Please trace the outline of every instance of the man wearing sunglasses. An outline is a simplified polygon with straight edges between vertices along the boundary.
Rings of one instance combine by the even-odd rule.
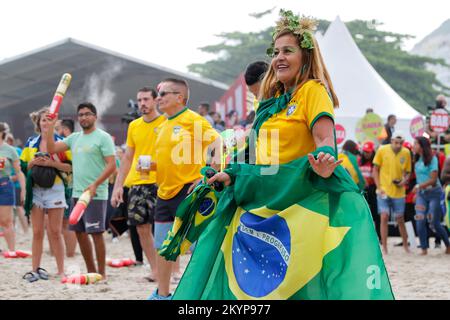
[[[72,202],[74,205],[83,192],[89,190],[92,198],[79,222],[75,225],[69,226],[70,230],[75,231],[79,245],[89,273],[100,273],[106,280],[105,265],[106,250],[102,234],[105,230],[108,193],[107,180],[116,169],[114,144],[110,135],[101,129],[96,128],[97,110],[92,103],[86,102],[80,104],[77,109],[79,123],[83,131],[73,133],[62,141],[54,142],[51,137],[47,139],[47,148],[49,153],[57,153],[66,151],[70,149],[72,154],[73,184]],[[93,252],[88,236],[89,234],[93,237],[98,268],[96,268]],[[47,118],[50,124],[49,132],[53,131],[57,118]]]
[[[155,160],[152,164],[152,170],[156,170],[156,179],[158,187],[155,215],[155,248],[159,250],[167,234],[172,227],[176,212],[179,205],[200,181],[202,177],[200,170],[204,166],[208,147],[214,150],[215,154],[211,164],[220,169],[220,137],[207,120],[187,107],[187,103],[189,96],[189,88],[187,82],[181,79],[165,79],[158,87],[158,95],[157,102],[161,111],[165,113],[167,119],[159,126],[157,135],[155,153]],[[158,281],[158,289],[148,298],[152,300],[162,300],[171,299],[170,288],[170,281],[173,263],[158,255],[157,259]]]

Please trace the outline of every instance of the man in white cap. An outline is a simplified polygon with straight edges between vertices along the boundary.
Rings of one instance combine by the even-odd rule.
[[[373,176],[376,186],[378,212],[381,218],[380,227],[381,238],[384,254],[388,253],[387,247],[388,227],[389,215],[392,211],[397,222],[405,251],[409,252],[407,236],[404,219],[405,201],[405,186],[408,182],[411,170],[411,156],[409,150],[402,146],[406,136],[400,131],[395,131],[392,136],[390,144],[381,146],[376,153],[373,161],[374,167],[373,172]]]

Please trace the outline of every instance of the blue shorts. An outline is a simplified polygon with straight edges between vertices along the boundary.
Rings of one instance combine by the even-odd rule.
[[[4,178],[0,178],[0,206],[14,206],[15,204],[15,188],[13,183],[10,179],[9,177],[2,177]]]
[[[174,222],[155,222],[154,227],[154,246],[157,250],[161,248],[163,243],[167,236],[168,232],[172,229],[173,223]]]
[[[405,198],[393,198],[387,197],[386,199],[382,199],[379,195],[377,195],[377,199],[378,213],[381,214],[385,213],[390,214],[388,213],[392,212],[395,218],[404,216],[405,206]]]

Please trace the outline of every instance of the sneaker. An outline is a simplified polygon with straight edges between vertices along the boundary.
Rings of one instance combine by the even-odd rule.
[[[160,296],[158,293],[158,289],[157,289],[146,299],[149,300],[172,300],[172,294],[170,294],[167,296]]]

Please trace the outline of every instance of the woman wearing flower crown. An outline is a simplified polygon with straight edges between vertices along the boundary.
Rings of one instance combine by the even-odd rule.
[[[273,38],[272,47],[267,51],[272,57],[271,66],[263,80],[259,96],[260,103],[245,152],[236,153],[237,163],[230,163],[226,169],[206,181],[209,185],[218,180],[228,186],[214,196],[218,201],[193,201],[192,208],[200,208],[209,203],[208,220],[201,211],[190,216],[177,211],[177,216],[183,217],[183,224],[178,230],[190,229],[189,221],[196,226],[203,221],[209,221],[198,238],[184,238],[180,243],[198,241],[195,251],[174,295],[175,299],[392,299],[393,295],[367,204],[363,196],[349,175],[336,159],[337,155],[334,130],[334,107],[339,105],[313,33],[315,26],[313,19],[296,17],[291,11],[282,11]],[[367,277],[373,271],[377,272],[376,283]]]
[[[334,121],[334,109],[339,103],[329,76],[321,55],[318,44],[313,35],[316,25],[315,21],[306,17],[299,18],[290,11],[280,10],[281,18],[278,22],[274,32],[272,46],[266,52],[272,57],[271,66],[263,80],[259,96],[261,101],[253,127],[256,138],[256,164],[266,164],[275,165],[287,163],[300,157],[307,155],[313,170],[321,177],[328,178],[342,161],[336,161],[335,155],[321,151],[316,158],[310,153],[318,148],[328,146],[335,149]],[[216,175],[210,182],[217,180],[230,184],[230,176],[224,172]]]

